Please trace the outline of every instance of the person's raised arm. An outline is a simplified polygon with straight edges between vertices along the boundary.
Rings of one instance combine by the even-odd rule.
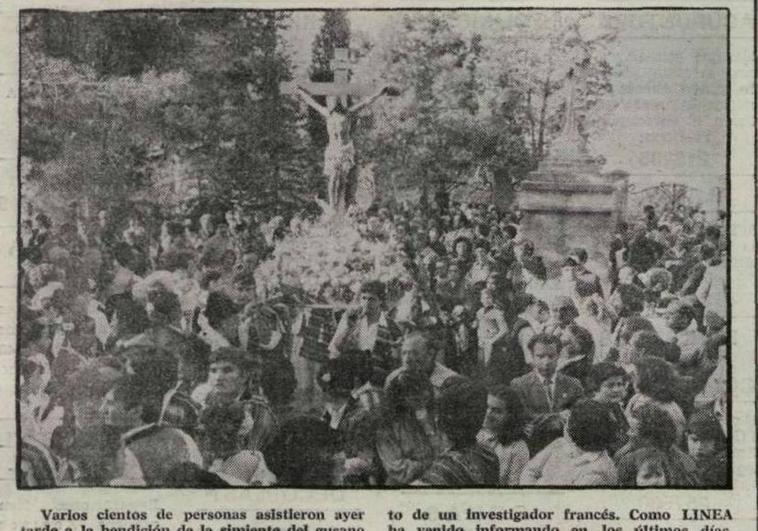
[[[398,90],[389,86],[385,86],[370,96],[362,100],[349,108],[348,112],[352,113],[356,113],[375,102],[379,98],[384,95],[395,95],[400,94]]]
[[[324,117],[328,116],[329,112],[326,107],[321,105],[314,99],[312,95],[303,88],[297,85],[297,93],[300,97],[307,105],[315,110]]]

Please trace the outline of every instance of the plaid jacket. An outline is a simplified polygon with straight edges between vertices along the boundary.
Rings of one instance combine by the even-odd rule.
[[[370,352],[372,366],[382,371],[386,375],[399,366],[399,343],[402,337],[402,332],[395,322],[382,313],[380,318],[374,347]],[[361,315],[348,313],[343,315],[341,321],[329,346],[330,354],[333,358],[345,353],[360,351],[360,329],[359,322]]]

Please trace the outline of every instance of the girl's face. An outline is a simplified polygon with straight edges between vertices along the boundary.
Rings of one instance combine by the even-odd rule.
[[[643,462],[640,466],[637,473],[636,482],[636,486],[666,486],[667,483],[664,470],[661,463],[657,460],[650,459]]]
[[[623,401],[626,395],[627,387],[627,383],[625,378],[621,376],[610,378],[602,382],[595,396],[596,400],[602,402],[619,403]]]

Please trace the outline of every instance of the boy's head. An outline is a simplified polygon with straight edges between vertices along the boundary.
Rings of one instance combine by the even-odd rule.
[[[664,462],[664,458],[660,450],[653,448],[645,448],[637,457],[637,472],[635,480],[636,486],[643,487],[667,486],[666,470]]]
[[[687,424],[686,432],[687,436],[687,445],[690,456],[696,459],[702,459],[710,456],[720,451],[724,443],[724,436],[717,418],[713,412],[708,410],[697,410],[690,418]]]
[[[544,377],[552,377],[556,371],[558,359],[561,348],[561,344],[560,340],[557,336],[546,334],[536,334],[529,342],[528,346],[532,356],[535,370]]]
[[[676,427],[670,415],[665,411],[659,407],[653,404],[646,404],[632,410],[630,420],[630,433],[633,437],[645,441],[655,448],[666,451],[672,447],[676,442],[677,438]]]

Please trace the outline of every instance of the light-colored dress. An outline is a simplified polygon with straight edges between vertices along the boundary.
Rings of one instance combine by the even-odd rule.
[[[503,486],[512,485],[518,485],[523,471],[529,460],[529,450],[527,444],[522,440],[514,441],[506,445],[499,442],[493,433],[485,429],[481,429],[477,436],[477,443],[484,448],[489,450],[497,456],[499,464],[499,485]]]
[[[584,451],[566,436],[555,440],[528,462],[520,478],[519,485],[533,485],[554,486],[583,485],[587,486],[596,485],[612,486],[618,484],[618,474],[615,464],[605,451],[596,452]]]
[[[241,486],[257,485],[262,486],[274,485],[276,481],[276,477],[267,467],[262,453],[258,451],[243,450],[224,460],[218,459],[213,462],[209,468],[209,472],[215,473],[230,485]]]

